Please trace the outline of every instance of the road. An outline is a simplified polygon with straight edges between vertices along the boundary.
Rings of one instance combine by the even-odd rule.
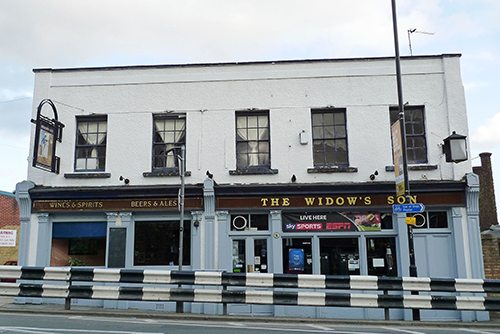
[[[279,322],[265,323],[247,322],[182,321],[154,319],[137,319],[133,317],[123,318],[111,318],[74,315],[56,315],[16,313],[0,313],[0,333],[11,334],[27,333],[32,334],[161,334],[235,334],[302,333],[366,334],[378,334],[382,333],[393,334],[468,334],[472,333],[483,334],[500,334],[500,328],[494,329],[480,327],[476,328],[464,326],[452,327],[430,327],[421,328],[414,326],[405,327],[388,325],[384,324],[380,326],[346,325],[347,324],[337,325],[333,323],[293,323]]]

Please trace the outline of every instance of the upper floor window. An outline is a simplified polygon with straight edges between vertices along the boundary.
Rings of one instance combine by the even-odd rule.
[[[77,118],[76,158],[75,161],[75,171],[105,171],[106,153],[107,123],[107,119],[106,115],[101,117],[81,117]]]
[[[333,109],[321,110],[312,110],[312,126],[313,148],[313,158],[315,167],[345,166],[349,166],[348,158],[346,120],[346,113],[345,109]]]
[[[236,117],[236,140],[237,168],[242,169],[256,167],[270,168],[270,147],[269,124],[269,111],[263,112],[237,112]]]
[[[427,152],[425,128],[424,117],[424,106],[404,106],[405,116],[406,143],[407,149],[407,162],[410,164],[427,163]],[[390,121],[392,125],[399,117],[399,108],[395,107],[396,108],[390,108]]]
[[[185,115],[172,116],[154,115],[154,122],[153,145],[153,170],[178,169],[178,160],[177,156],[181,154],[181,147],[186,144],[186,120]]]

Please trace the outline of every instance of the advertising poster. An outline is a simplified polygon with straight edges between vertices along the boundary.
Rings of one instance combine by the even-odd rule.
[[[396,180],[396,188],[397,196],[405,196],[405,182],[404,169],[402,145],[402,138],[400,121],[399,119],[391,126],[392,134],[393,157],[394,163],[394,168]]]
[[[305,265],[304,258],[304,249],[291,248],[290,250],[289,248],[289,270],[292,271],[303,272],[304,270],[304,263]]]
[[[381,231],[381,220],[380,213],[362,213],[335,212],[331,213],[317,213],[313,214],[305,213],[282,213],[283,231],[286,232],[303,232],[307,231],[326,232],[339,232],[362,231]]]

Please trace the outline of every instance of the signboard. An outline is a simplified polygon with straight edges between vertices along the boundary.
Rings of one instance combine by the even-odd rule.
[[[36,124],[33,154],[33,166],[39,168],[58,174],[60,161],[59,157],[56,157],[56,143],[57,141],[61,142],[62,138],[62,129],[64,125],[58,121],[57,111],[53,102],[48,99],[44,99],[40,103],[37,109],[37,118],[30,121]],[[55,118],[51,119],[41,114],[42,107],[46,104],[49,104],[52,108]]]
[[[399,119],[391,126],[392,134],[392,141],[393,153],[394,167],[396,179],[396,190],[397,196],[405,196],[405,178],[403,158],[402,143],[402,137],[400,119]]]
[[[407,203],[406,197],[402,196],[375,194],[360,194],[354,195],[348,193],[344,194],[337,194],[317,196],[318,195],[290,196],[281,196],[277,194],[271,197],[217,197],[217,209],[252,208],[264,208],[269,209],[278,208],[282,209],[299,208],[314,208],[318,209],[322,208],[329,209],[335,208],[345,211],[357,211],[349,208],[361,207],[365,208],[374,207],[385,207],[389,208],[394,204],[402,204]],[[427,205],[450,205],[465,206],[465,201],[463,192],[448,193],[422,193],[418,194],[413,192],[410,198],[410,203],[423,203]]]
[[[401,204],[393,205],[393,213],[417,213],[425,211],[425,207],[423,204],[417,203],[413,203],[415,204]]]
[[[33,212],[73,211],[101,211],[124,210],[128,211],[147,210],[163,210],[178,209],[178,198],[152,198],[150,199],[107,199],[85,200],[37,200],[33,201]],[[185,198],[185,202],[184,204],[186,209],[199,209],[203,208],[203,198]]]
[[[377,231],[381,230],[381,219],[379,213],[357,214],[359,213],[345,213],[333,212],[331,213],[316,213],[312,214],[304,213],[283,213],[282,216],[283,232],[306,232],[310,231],[319,232],[339,232],[362,231]]]
[[[16,246],[17,234],[17,230],[0,230],[0,247],[14,247]]]

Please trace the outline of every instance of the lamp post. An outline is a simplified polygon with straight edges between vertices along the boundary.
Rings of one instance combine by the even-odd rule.
[[[181,150],[181,154],[176,156],[178,163],[179,173],[181,181],[181,185],[179,190],[178,201],[178,205],[180,214],[179,223],[179,241],[178,270],[182,272],[183,258],[183,249],[184,227],[184,209],[185,187],[185,145],[179,146],[175,146],[169,149],[166,153],[174,151],[180,148]],[[176,313],[183,313],[183,302],[179,300],[176,304]],[[181,283],[177,286],[181,289]]]
[[[402,86],[401,69],[397,24],[396,1],[392,0],[392,12],[393,26],[395,50],[396,71],[399,113],[399,119],[401,138],[401,147],[402,163],[404,182],[404,190],[405,202],[408,203],[410,196],[410,191],[408,173],[406,138],[405,118]],[[409,270],[410,277],[417,277],[417,269],[415,261],[413,233],[413,229],[411,225],[408,225],[409,258],[410,263]],[[420,313],[418,309],[413,309],[412,312],[413,320],[420,320]],[[418,295],[418,291],[412,291],[411,294]]]
[[[185,147],[183,144],[181,147],[181,155],[177,156],[179,163],[179,169],[181,181],[181,187],[179,191],[179,206],[180,216],[179,237],[179,259],[178,257],[179,265],[179,271],[183,270],[182,269],[183,261],[183,250],[184,220],[184,208],[185,186]]]

